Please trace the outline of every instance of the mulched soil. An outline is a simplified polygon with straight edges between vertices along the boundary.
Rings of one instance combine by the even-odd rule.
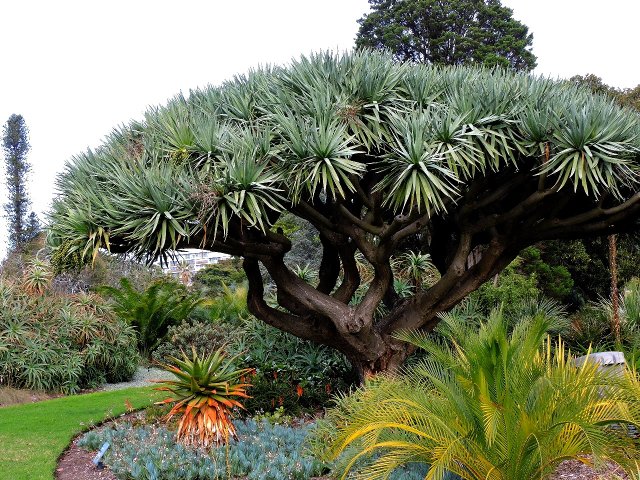
[[[76,444],[84,434],[83,432],[76,437],[62,454],[58,460],[58,465],[56,469],[55,476],[55,480],[117,480],[116,476],[105,466],[100,470],[94,465],[92,461],[97,452],[90,452]],[[132,421],[145,415],[144,411],[138,411],[121,415],[117,419],[105,422],[95,427],[97,430],[110,427],[115,422]]]
[[[68,449],[63,454],[59,460],[55,478],[58,480],[116,480],[116,476],[106,467],[101,470],[97,469],[92,462],[96,452],[89,452],[83,448],[77,445],[78,437],[72,443]]]
[[[595,470],[581,462],[572,460],[562,462],[550,480],[628,480],[629,478],[618,466],[612,463],[608,464],[599,470]]]

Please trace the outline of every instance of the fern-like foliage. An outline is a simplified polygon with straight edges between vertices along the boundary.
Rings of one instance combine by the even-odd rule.
[[[546,336],[555,315],[547,308],[537,312],[531,311],[511,329],[498,309],[477,327],[469,327],[462,315],[446,315],[440,337],[427,336],[418,332],[405,332],[398,337],[425,350],[429,355],[401,375],[375,378],[352,395],[340,398],[317,433],[315,441],[329,446],[324,449],[327,459],[336,461],[341,478],[382,479],[399,466],[416,462],[431,465],[425,479],[443,479],[450,471],[467,480],[528,480],[549,478],[561,460],[573,458],[585,462],[616,461],[631,474],[638,471],[639,446],[626,434],[628,425],[638,425],[640,420],[640,382],[632,371],[617,377],[599,370],[597,365],[588,362],[579,368],[573,364],[561,340],[555,341]]]
[[[100,287],[99,291],[110,297],[115,313],[137,330],[139,347],[141,352],[148,356],[151,352],[161,341],[166,333],[169,326],[175,325],[186,319],[194,310],[206,300],[197,293],[190,293],[180,284],[174,282],[162,280],[153,283],[145,291],[138,291],[128,278],[121,278],[119,288],[107,286]]]

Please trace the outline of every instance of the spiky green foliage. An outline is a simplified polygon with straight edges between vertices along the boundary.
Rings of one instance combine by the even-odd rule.
[[[439,311],[448,309],[501,270],[526,246],[550,238],[578,237],[628,229],[640,214],[637,170],[640,151],[640,123],[638,115],[574,85],[497,70],[482,70],[463,67],[442,68],[396,62],[385,53],[359,52],[342,55],[323,53],[301,58],[285,68],[271,67],[257,70],[216,87],[193,91],[147,113],[144,120],[114,131],[100,148],[76,156],[59,179],[49,238],[54,249],[67,240],[88,260],[102,248],[152,260],[178,247],[201,247],[242,257],[248,283],[248,309],[262,320],[297,336],[336,348],[367,369],[382,369],[403,359],[388,359],[407,352],[391,336],[399,328],[433,328]],[[298,277],[284,258],[292,249],[292,237],[277,222],[286,213],[296,215],[317,230],[322,254],[317,281]],[[407,299],[395,294],[391,260],[404,245],[430,255],[440,274],[431,288],[412,288]],[[264,268],[276,285],[278,309],[267,301],[269,291],[263,287]],[[356,259],[360,254],[371,267],[371,279],[360,275]]]
[[[23,276],[23,285],[28,292],[34,294],[43,294],[51,281],[53,275],[49,264],[38,260],[33,260],[28,264]]]
[[[618,304],[618,311],[620,322],[620,341],[617,342],[614,334],[613,315],[613,307],[611,299],[602,298],[597,302],[592,302],[574,315],[572,325],[566,339],[578,350],[584,350],[593,349],[598,351],[623,349],[637,356],[640,351],[640,282],[639,278],[633,278],[620,290]]]
[[[432,262],[429,254],[423,254],[409,250],[393,260],[392,267],[398,271],[397,276],[410,281],[414,288],[421,289],[433,285],[439,276],[439,273]]]
[[[26,294],[23,287],[1,279],[0,284],[0,375],[3,384],[23,388],[74,393],[82,388],[95,387],[107,381],[123,381],[129,379],[134,373],[138,363],[135,334],[132,328],[115,317],[100,297],[86,294],[67,296],[33,296]]]
[[[191,358],[183,353],[183,359],[171,358],[170,363],[162,365],[164,369],[173,374],[177,380],[164,380],[158,390],[169,392],[170,396],[161,403],[174,403],[166,419],[182,413],[177,433],[177,438],[187,444],[200,445],[206,447],[212,444],[218,446],[236,438],[236,431],[231,419],[231,409],[242,408],[241,400],[248,397],[246,390],[250,385],[243,380],[250,369],[239,369],[234,366],[234,358],[227,358],[222,348],[205,355],[200,355],[193,346]]]
[[[441,69],[394,63],[383,54],[360,53],[339,57],[323,53],[296,61],[289,69],[273,68],[254,71],[225,84],[174,98],[167,106],[149,110],[144,121],[113,132],[103,147],[76,156],[58,181],[59,197],[53,209],[52,244],[68,238],[80,243],[84,252],[93,254],[98,247],[109,247],[112,236],[142,256],[157,255],[206,229],[210,239],[223,236],[235,218],[263,231],[289,203],[325,195],[332,199],[344,199],[355,190],[354,180],[373,170],[380,173],[373,189],[384,191],[392,211],[439,210],[461,195],[457,185],[489,170],[500,170],[510,163],[524,161],[520,154],[549,151],[549,159],[537,172],[551,176],[564,185],[598,196],[637,184],[638,117],[577,88],[527,76],[462,68]],[[375,154],[367,159],[355,155],[365,152]]]
[[[592,455],[595,463],[606,459],[616,461],[631,474],[638,471],[638,446],[626,432],[626,425],[639,425],[640,383],[631,371],[620,377],[599,371],[597,365],[588,363],[579,368],[572,363],[561,341],[544,340],[551,321],[548,312],[533,310],[523,317],[509,335],[501,310],[495,310],[479,329],[472,327],[458,315],[443,318],[445,342],[419,333],[403,333],[402,339],[426,350],[428,356],[400,377],[383,377],[374,379],[351,396],[340,398],[319,437],[322,442],[330,440],[327,457],[340,460],[339,472],[345,479],[348,472],[358,470],[356,477],[371,480],[385,477],[398,466],[414,462],[431,465],[425,479],[442,479],[448,470],[468,480],[547,479],[562,460],[573,458],[587,461],[583,455]]]
[[[161,342],[169,327],[178,324],[187,318],[205,299],[198,293],[189,293],[183,285],[172,281],[160,280],[154,282],[141,292],[136,289],[128,278],[124,277],[120,280],[120,287],[102,286],[97,290],[110,297],[115,313],[133,327],[137,332],[140,351],[148,356],[155,347]]]
[[[629,336],[640,336],[640,278],[633,278],[622,289],[619,295],[619,310],[620,320]],[[598,305],[606,316],[610,324],[613,320],[613,307],[610,299],[601,299]]]

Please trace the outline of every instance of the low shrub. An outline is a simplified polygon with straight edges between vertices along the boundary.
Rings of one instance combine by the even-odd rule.
[[[327,467],[304,452],[303,444],[311,427],[306,425],[296,428],[280,425],[273,425],[267,421],[259,422],[249,420],[234,422],[238,436],[238,441],[230,441],[227,447],[200,449],[185,446],[176,442],[175,433],[163,427],[145,425],[136,427],[126,423],[117,427],[86,433],[78,443],[90,450],[98,450],[106,440],[112,445],[103,459],[114,474],[120,478],[143,479],[153,478],[189,480],[245,477],[249,480],[266,480],[295,479],[304,480],[321,475]]]
[[[216,322],[195,320],[193,321],[186,321],[178,325],[169,327],[165,339],[152,353],[152,358],[155,362],[166,363],[170,357],[175,357],[180,358],[183,352],[190,353],[194,347],[199,355],[204,355],[214,351],[227,345],[232,344],[240,335],[239,329],[225,322]]]
[[[235,354],[240,354],[239,361],[242,366],[253,369],[253,374],[248,381],[253,385],[248,393],[252,396],[243,403],[249,413],[272,411],[281,406],[288,412],[296,413],[302,410],[312,410],[326,406],[335,393],[346,391],[357,378],[345,357],[332,349],[303,340],[281,331],[251,317],[243,325],[239,341],[229,344],[229,348]]]
[[[91,294],[30,296],[23,289],[7,280],[0,280],[0,382],[5,385],[21,388],[72,393],[84,388],[97,387],[106,381],[115,382],[129,380],[138,366],[135,333],[131,327],[114,317],[101,298]]]

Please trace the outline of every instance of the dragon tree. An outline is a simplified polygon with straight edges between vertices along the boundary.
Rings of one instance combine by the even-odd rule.
[[[91,259],[101,248],[150,261],[179,248],[194,247],[241,256],[248,281],[248,309],[262,321],[299,337],[333,347],[346,355],[362,375],[397,367],[408,355],[409,347],[394,338],[394,332],[407,329],[431,330],[438,322],[438,314],[449,309],[510,263],[523,248],[542,240],[604,235],[636,228],[640,210],[640,116],[573,84],[504,71],[398,63],[385,53],[357,52],[348,54],[321,53],[302,58],[285,67],[264,67],[222,84],[192,91],[146,113],[143,120],[115,129],[100,147],[73,157],[57,181],[58,196],[51,212],[49,238],[51,246]],[[288,211],[317,230],[322,256],[317,280],[305,281],[286,260],[293,243],[277,222]],[[395,292],[393,260],[409,242],[430,255],[440,274],[434,284],[401,297]],[[266,300],[266,282],[275,286],[277,304]],[[365,281],[359,268],[363,261],[373,274]]]

